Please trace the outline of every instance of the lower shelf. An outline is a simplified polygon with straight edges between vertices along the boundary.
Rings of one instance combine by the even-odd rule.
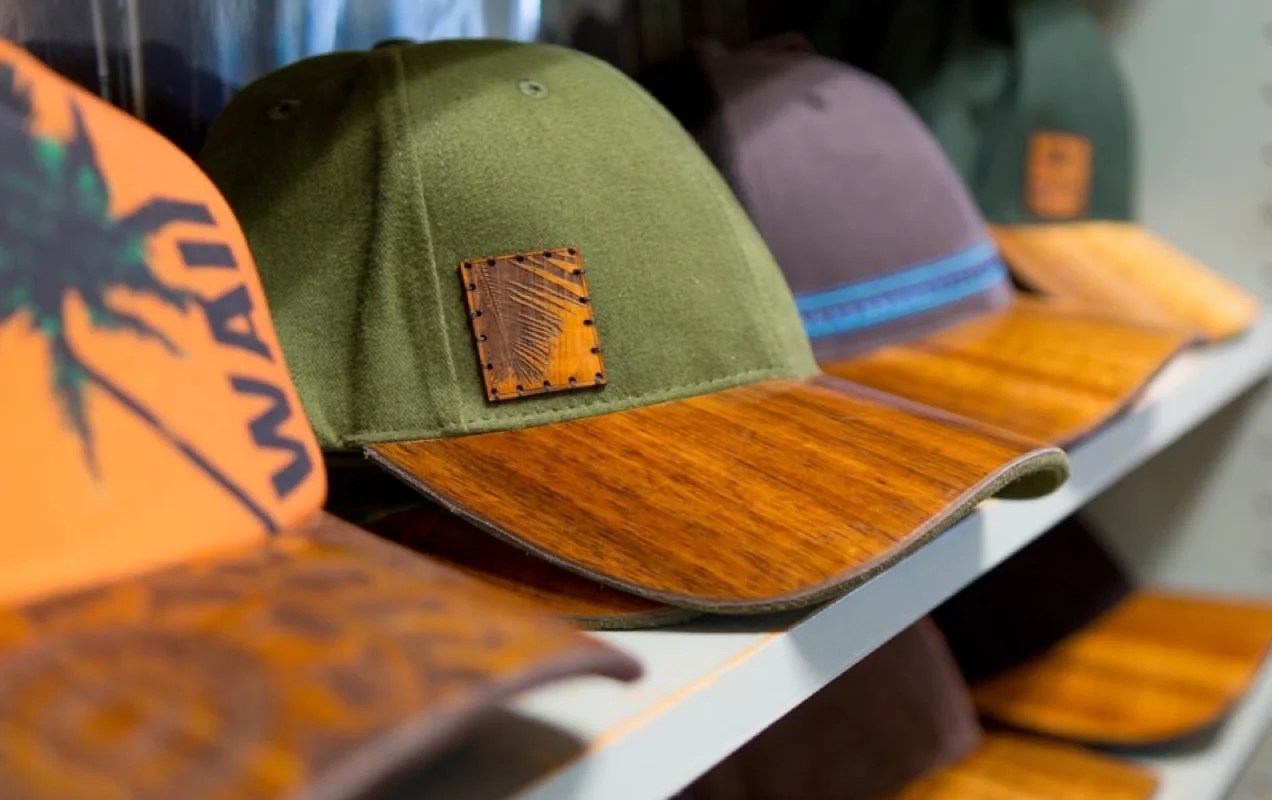
[[[1221,800],[1236,779],[1262,737],[1272,724],[1272,658],[1265,665],[1259,678],[1241,704],[1225,722],[1209,736],[1189,747],[1181,747],[1169,752],[1136,759],[1157,772],[1161,783],[1154,800]]]
[[[671,629],[603,634],[604,638],[643,661],[647,675],[634,686],[617,686],[600,680],[574,682],[533,692],[514,702],[505,717],[481,728],[464,748],[425,775],[404,785],[401,797],[559,799],[656,800],[670,796],[807,697],[964,586],[1005,559],[1263,379],[1272,367],[1272,315],[1239,340],[1181,357],[1156,380],[1134,409],[1071,452],[1073,475],[1057,493],[1028,502],[992,501],[897,565],[815,612],[756,618],[708,618]],[[1215,796],[1192,788],[1185,765],[1166,765],[1165,797],[1197,799]],[[1230,756],[1197,767],[1219,786],[1233,778],[1243,756],[1234,749]],[[1265,677],[1252,713],[1266,719],[1272,686]],[[1234,731],[1257,722],[1234,722]]]

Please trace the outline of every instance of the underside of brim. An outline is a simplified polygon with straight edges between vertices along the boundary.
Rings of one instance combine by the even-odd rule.
[[[666,605],[610,587],[564,569],[487,533],[439,506],[424,500],[416,506],[379,519],[365,526],[372,531],[517,598],[539,612],[553,614],[586,629],[627,630],[668,625],[694,618],[695,612]]]
[[[1125,410],[1160,370],[1189,343],[1190,337],[1183,332],[1125,324],[1095,315],[1066,311],[1039,299],[1017,296],[1009,306],[931,334],[821,366],[828,373],[1020,435],[1060,445],[1070,444],[1093,432]]]
[[[6,723],[0,731],[0,784],[19,796],[298,796],[329,798],[357,795],[400,770],[418,766],[514,691],[569,675],[595,673],[628,679],[640,672],[634,661],[579,634],[560,621],[528,613],[520,606],[459,575],[329,517],[322,517],[301,530],[274,538],[265,546],[0,613],[0,705]]]
[[[1245,332],[1260,315],[1262,307],[1257,298],[1136,224],[1113,222],[1072,222],[1068,223],[992,226],[992,233],[1009,268],[1022,284],[1041,294],[1061,299],[1075,307],[1128,322],[1186,330],[1208,341],[1222,340]]]
[[[513,431],[369,446],[368,453],[386,468],[452,510],[513,543],[580,574],[660,602],[701,611],[752,613],[804,606],[834,596],[884,568],[966,514],[982,499],[1014,486],[1045,493],[1067,478],[1067,459],[1059,450],[935,415],[925,415],[838,382],[775,380],[632,410]]]
[[[1020,729],[1092,744],[1128,746],[1158,745],[1198,734],[1220,722],[1251,684],[1272,645],[1272,604],[1220,600],[1141,589],[1096,620],[1037,657],[973,686],[977,708],[987,717]]]
[[[1023,798],[1046,798],[1050,800],[1146,800],[1154,795],[1158,780],[1146,769],[1071,745],[1013,733],[993,732],[986,734],[980,748],[962,761],[917,780],[901,791],[888,796],[892,800],[1019,800]]]

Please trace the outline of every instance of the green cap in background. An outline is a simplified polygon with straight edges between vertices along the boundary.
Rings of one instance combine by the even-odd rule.
[[[974,172],[968,176],[982,210],[991,221],[1008,223],[1060,218],[1074,219],[1129,220],[1133,215],[1134,159],[1130,105],[1120,72],[1094,18],[1076,0],[1030,0],[1009,4],[1009,24],[1014,36],[1014,48],[1007,57],[983,60],[989,72],[977,75],[978,59],[969,64],[969,85],[974,88],[995,83],[1002,89],[997,101],[986,110]],[[1079,174],[1053,176],[1063,186],[1049,186],[1049,163],[1064,158],[1086,163],[1060,164],[1060,170]],[[1005,65],[1010,69],[1005,76],[992,73]]]
[[[993,222],[1021,222],[1060,216],[1068,218],[1129,219],[1132,214],[1133,167],[1131,117],[1122,78],[1094,18],[1075,0],[956,0],[904,0],[886,24],[885,45],[869,67],[900,90],[932,130],[973,193],[984,214]],[[1039,133],[1078,137],[1090,144],[1089,184],[1082,201],[1062,215],[1042,211],[1030,201],[1030,149]]]
[[[881,34],[886,43],[865,65],[899,88],[937,137],[991,223],[1005,262],[1025,286],[1083,309],[1138,323],[1188,330],[1203,339],[1223,339],[1247,329],[1261,310],[1255,298],[1133,222],[1135,170],[1132,100],[1111,47],[1091,13],[1078,0],[965,0],[952,4],[930,0],[908,0],[899,5]]]
[[[490,41],[453,41],[328,55],[300,62],[250,85],[230,103],[212,130],[201,160],[236,210],[253,250],[304,405],[326,450],[363,450],[382,466],[461,515],[557,564],[652,599],[704,610],[751,611],[813,603],[881,569],[1003,487],[1031,475],[1016,491],[1048,491],[1065,475],[1059,451],[944,421],[891,400],[820,382],[793,300],[773,259],[718,174],[679,124],[628,77],[594,58],[564,48]]]

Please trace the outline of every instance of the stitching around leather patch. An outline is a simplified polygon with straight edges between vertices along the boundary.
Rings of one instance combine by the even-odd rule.
[[[1046,218],[1071,218],[1083,216],[1088,211],[1093,162],[1093,150],[1091,142],[1085,137],[1070,133],[1054,131],[1037,131],[1031,137],[1028,148],[1025,199],[1027,209],[1036,216]]]
[[[575,246],[464,260],[459,268],[488,401],[494,402],[606,384],[607,380],[581,253]]]

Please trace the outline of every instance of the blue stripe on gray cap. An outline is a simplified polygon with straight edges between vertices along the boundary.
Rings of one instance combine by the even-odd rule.
[[[813,339],[851,332],[935,310],[988,291],[1008,279],[1008,273],[992,242],[983,241],[960,252],[872,279],[820,291],[796,295],[796,301],[807,335]]]

